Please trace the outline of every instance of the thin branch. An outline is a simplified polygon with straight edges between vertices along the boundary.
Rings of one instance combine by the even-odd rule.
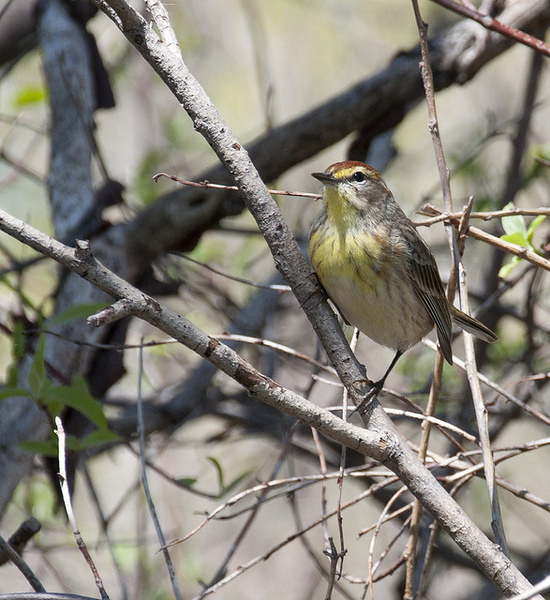
[[[464,332],[464,342],[466,357],[465,365],[474,407],[483,456],[484,471],[492,513],[492,528],[497,542],[506,554],[509,555],[502,519],[498,494],[498,489],[495,483],[495,467],[491,450],[491,445],[489,433],[487,410],[484,403],[476,361],[474,348],[473,337],[470,333]],[[460,264],[459,281],[459,291],[462,310],[468,313],[468,300],[466,284],[466,276],[461,262]]]
[[[527,248],[508,242],[470,225],[464,234],[470,237],[482,241],[511,254],[534,264],[550,272],[550,260],[544,258],[535,252]]]
[[[153,178],[156,182],[161,177],[165,177],[183,185],[199,188],[210,189],[215,189],[229,191],[240,191],[237,186],[217,184],[206,181],[197,182],[181,179],[173,175],[161,172],[154,175]],[[319,194],[304,192],[300,192],[288,190],[283,190],[269,189],[268,187],[268,192],[273,195],[300,197],[309,198],[315,200],[319,200],[323,197]]]
[[[0,551],[4,557],[5,555],[15,565],[24,576],[35,591],[36,592],[46,592],[45,588],[26,562],[14,548],[0,535]]]
[[[325,371],[334,375],[336,375],[334,368],[321,362],[316,360],[309,356],[297,351],[293,348],[266,339],[236,334],[216,334],[214,338],[221,340],[235,341],[245,343],[262,346],[273,349],[306,362],[314,366],[318,369]]]
[[[369,546],[367,563],[368,567],[368,585],[371,597],[374,600],[374,591],[373,589],[374,575],[381,562],[381,558],[375,566],[374,564],[373,557],[375,544],[382,525],[386,520],[387,515],[392,507],[394,502],[406,492],[406,487],[401,486],[392,496],[388,502],[385,505],[378,518]]]
[[[166,543],[163,531],[159,521],[154,502],[152,498],[148,481],[145,454],[145,437],[142,404],[142,396],[143,360],[143,346],[138,349],[138,380],[137,403],[138,432],[139,453],[141,468],[141,480],[149,511],[162,551],[165,562],[168,570],[173,592],[176,600],[182,600],[177,579],[171,558]]]
[[[291,291],[290,286],[279,284],[265,284],[256,282],[226,273],[207,264],[199,261],[183,253],[171,253],[172,256],[176,256],[202,267],[214,273],[222,276],[222,277],[260,289],[267,289],[277,291],[283,293]]]
[[[123,600],[130,600],[131,594],[130,595],[127,579],[117,559],[115,549],[109,531],[109,522],[105,515],[93,481],[88,468],[86,462],[82,460],[82,469],[84,477],[99,519],[101,526],[103,535],[105,539],[112,563],[120,585],[121,591],[121,596]]]
[[[443,198],[446,212],[452,212],[452,199],[450,183],[450,171],[447,166],[442,142],[439,133],[439,128],[435,98],[433,75],[429,54],[427,32],[427,24],[423,21],[417,0],[412,0],[412,4],[420,40],[421,58],[420,69],[424,88],[428,115],[428,126],[433,144]],[[406,575],[404,599],[415,598],[417,594],[415,572],[417,568],[416,551],[419,530],[423,509],[422,505],[416,500],[413,508],[410,527],[410,535],[404,554],[406,558]],[[434,374],[427,405],[425,411],[427,415],[432,416],[435,412],[436,405],[440,394],[442,385],[443,355],[440,349],[437,354],[434,369]],[[446,293],[450,300],[454,295],[457,258],[452,225],[445,224],[445,229],[451,253],[452,267]],[[425,420],[422,424],[422,433],[419,451],[419,458],[424,462],[428,448],[430,436],[430,422]]]
[[[160,39],[165,43],[169,51],[173,53],[176,58],[182,59],[181,49],[174,31],[171,26],[168,12],[160,0],[145,0],[145,4],[151,15],[153,20],[157,27]]]
[[[507,400],[513,403],[537,419],[550,426],[550,416],[547,415],[532,407],[527,404],[481,373],[478,373],[479,380],[495,391]],[[453,364],[466,371],[466,366],[465,362],[453,355]],[[435,351],[437,350],[437,345],[429,339],[425,339],[421,342]]]
[[[339,471],[323,474],[307,475],[292,477],[276,480],[270,480],[265,482],[251,487],[237,494],[208,513],[208,516],[196,527],[184,536],[170,542],[169,545],[181,543],[189,539],[197,533],[211,521],[221,517],[217,517],[225,510],[234,506],[246,498],[251,495],[262,494],[266,491],[282,487],[286,488],[279,493],[279,495],[291,495],[304,488],[319,482],[327,480],[337,479],[340,475]],[[346,476],[360,478],[371,477],[394,477],[387,472],[372,470],[366,470],[362,467],[353,467],[346,470]],[[276,496],[272,495],[269,499],[270,500]]]
[[[521,215],[534,217],[542,215],[546,216],[550,216],[550,208],[546,207],[540,207],[529,209],[517,208],[506,210],[500,210],[484,212],[471,212],[470,219],[481,219],[487,221],[498,218]],[[419,209],[418,214],[430,214],[435,211],[440,215],[432,218],[414,222],[414,226],[424,226],[428,227],[434,224],[444,221],[459,222],[463,215],[463,211],[458,212],[446,213],[440,211],[428,203]]]
[[[27,544],[41,529],[41,524],[35,517],[31,517],[24,521],[10,537],[7,543],[15,552],[21,556]],[[11,558],[0,549],[0,566],[7,563]]]
[[[550,57],[550,46],[541,40],[530,35],[524,32],[509,26],[504,23],[463,4],[459,4],[453,0],[431,0],[434,2],[454,12],[481,24],[485,28],[500,34],[522,44],[534,49],[543,54]]]
[[[527,248],[504,240],[473,226],[469,226],[464,232],[464,235],[487,243],[503,251],[524,259],[531,263],[544,269],[550,272],[550,260],[544,258],[535,252]],[[422,214],[437,214],[439,218],[443,214],[435,207],[425,205],[422,209]],[[512,214],[521,214],[514,211]],[[543,212],[537,214],[546,214]]]
[[[340,472],[341,476],[338,479],[337,521],[340,545],[340,550],[338,554],[340,561],[340,568],[339,577],[341,577],[343,569],[344,558],[347,552],[345,546],[343,524],[343,519],[341,511],[342,499],[344,483],[344,476],[347,453],[347,448],[342,445],[340,459]],[[344,386],[342,397],[342,419],[346,422],[347,418],[349,402],[349,391]],[[355,352],[360,333],[358,329],[354,328],[350,346],[351,350]]]
[[[245,522],[238,532],[236,537],[232,542],[224,558],[218,567],[216,572],[212,578],[212,583],[205,587],[201,596],[206,595],[209,588],[216,584],[219,580],[223,578],[227,572],[227,568],[230,561],[240,547],[241,543],[253,524],[259,514],[260,509],[263,505],[268,493],[269,489],[266,485],[258,495],[256,501],[250,509]],[[293,428],[292,427],[279,453],[279,457],[270,473],[269,480],[273,480],[282,467],[284,460],[288,453],[292,439]]]
[[[421,413],[413,413],[409,411],[405,411],[400,409],[386,408],[386,412],[391,415],[405,416],[406,417],[423,421],[427,421],[443,429],[448,429],[448,430],[458,434],[471,442],[476,443],[478,441],[476,437],[453,424],[432,416]]]
[[[47,592],[39,593],[14,593],[0,594],[0,600],[97,600],[96,598],[80,595],[68,593],[45,593]]]
[[[56,427],[55,432],[58,438],[59,481],[63,500],[67,516],[72,529],[78,547],[91,570],[97,587],[100,593],[102,600],[110,600],[98,571],[79,530],[73,509],[68,482],[66,467],[65,433],[61,419],[55,416],[55,423]]]
[[[335,545],[332,537],[329,537],[328,540],[330,547],[323,551],[324,555],[328,557],[330,561],[330,568],[329,572],[328,581],[327,591],[325,594],[325,600],[331,600],[333,591],[337,576],[337,572],[338,564],[342,558],[341,552],[338,552]]]
[[[247,571],[258,563],[266,561],[274,554],[295,540],[303,537],[305,533],[319,526],[320,523],[327,519],[334,517],[338,511],[334,510],[326,515],[324,515],[304,527],[299,531],[289,536],[284,540],[271,548],[266,553],[257,556],[236,568],[236,569],[203,593],[192,599],[195,600],[200,600],[207,595],[217,592],[222,587]],[[341,509],[346,509],[354,505],[370,496],[376,491],[385,487],[396,481],[396,478],[391,478],[386,481],[378,484],[373,485],[353,499],[345,503]]]

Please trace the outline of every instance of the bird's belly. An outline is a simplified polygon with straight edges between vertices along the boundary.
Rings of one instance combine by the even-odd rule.
[[[320,278],[329,296],[349,324],[355,326],[363,333],[379,344],[403,352],[420,341],[433,327],[433,322],[404,273],[389,266],[377,272],[370,269],[367,278],[364,273],[360,276],[353,264],[343,264]]]

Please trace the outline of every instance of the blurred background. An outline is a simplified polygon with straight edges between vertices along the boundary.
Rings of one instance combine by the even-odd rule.
[[[227,500],[261,482],[296,477],[266,493],[258,489],[232,504],[171,553],[183,598],[201,598],[201,591],[255,559],[259,562],[209,594],[220,599],[325,598],[328,560],[323,554],[329,535],[339,539],[336,519],[320,523],[271,554],[272,549],[337,508],[337,480],[309,481],[325,460],[328,473],[337,472],[341,450],[249,398],[227,377],[217,374],[183,346],[168,343],[145,348],[140,372],[137,347],[75,360],[71,368],[49,369],[46,349],[46,378],[69,389],[76,374],[82,375],[119,438],[75,445],[73,498],[77,520],[111,598],[171,598],[170,582],[141,487],[134,410],[139,379],[151,424],[146,426],[151,492],[167,540],[184,536]],[[218,161],[170,91],[106,16],[99,13],[87,21],[112,86],[116,106],[94,112],[91,182],[96,191],[109,181],[124,185],[122,200],[99,206],[99,225],[92,231],[75,228],[75,237],[85,237],[115,265],[127,261],[132,267],[122,274],[213,336],[230,331],[273,341],[327,364],[311,327],[291,293],[265,291],[225,275],[263,284],[279,283],[270,253],[251,216],[234,197],[186,238],[152,251],[151,269],[142,267],[149,259],[126,256],[148,252],[130,241],[141,214],[155,220],[155,206],[177,206],[181,186],[153,175],[162,172],[201,182]],[[389,68],[396,56],[412,54],[419,36],[411,3],[394,0],[316,0],[178,0],[166,5],[186,63],[241,142],[247,146]],[[501,494],[504,526],[514,562],[537,581],[548,569],[550,538],[548,459],[548,413],[547,374],[549,370],[547,276],[524,261],[499,278],[500,268],[510,260],[484,244],[466,239],[464,258],[473,313],[479,306],[501,340],[491,348],[479,347],[479,370],[535,411],[528,413],[485,387],[493,447],[509,451],[496,471],[508,487]],[[533,50],[518,44],[487,63],[469,82],[455,85],[452,74],[436,96],[440,131],[450,172],[455,210],[474,195],[473,211],[495,211],[512,201],[521,208],[548,207],[549,111],[546,59],[535,59]],[[59,230],[49,201],[51,99],[40,47],[4,61],[0,91],[0,207],[55,238]],[[370,544],[374,544],[373,561],[384,560],[377,573],[389,572],[374,588],[374,598],[402,598],[404,575],[402,562],[410,497],[403,493],[387,510],[403,509],[373,537],[373,527],[398,486],[382,468],[348,452],[342,503],[356,501],[343,512],[346,556],[334,598],[365,598]],[[30,456],[0,520],[0,531],[5,539],[30,515],[43,526],[23,554],[47,590],[97,596],[93,578],[75,544],[55,487],[55,454],[47,428],[30,437],[36,445],[20,446]],[[65,277],[50,260],[26,264],[38,255],[7,236],[0,235],[0,368],[5,396],[22,383],[22,363],[37,365],[37,331],[57,326],[84,316],[57,299]],[[419,96],[406,104],[395,126],[367,141],[362,158],[379,169],[407,215],[418,221],[417,209],[427,201],[444,210],[425,104]],[[245,358],[276,381],[324,406],[340,406],[342,392],[333,375],[290,353],[251,343],[237,346]],[[418,598],[501,597],[443,533],[438,533]],[[435,353],[421,344],[403,357],[385,385],[398,395],[381,394],[382,405],[400,411],[426,405]],[[291,166],[266,183],[278,189],[320,193],[320,185],[309,175],[362,150],[362,134],[355,131]],[[463,370],[446,365],[437,416],[476,436],[476,426]],[[491,516],[485,483],[480,476],[461,483],[442,480],[482,530],[491,535]],[[307,198],[276,196],[281,212],[301,243],[321,205]],[[133,320],[102,340],[89,338],[83,325],[80,341],[134,344],[166,341],[161,333],[142,321]],[[431,2],[419,2],[431,39],[444,39],[463,20]],[[394,354],[361,337],[356,352],[373,380],[381,378]],[[450,252],[442,223],[419,229],[435,252],[445,283],[450,275]],[[459,436],[459,442],[434,431],[430,447],[435,459],[475,450],[478,445]],[[27,591],[29,586],[12,564],[0,566],[0,593]],[[398,413],[395,422],[414,447],[420,437],[420,422]],[[543,255],[549,228],[544,220],[527,241]],[[499,236],[504,233],[500,220],[472,223]],[[82,441],[91,425],[77,419],[73,435]],[[346,115],[360,130],[368,114]],[[460,339],[453,345],[457,356],[464,357]],[[433,523],[427,516],[422,525],[427,536]],[[116,375],[101,377],[113,364],[117,363]],[[182,210],[195,204],[181,197]],[[5,27],[9,7],[0,12]],[[70,431],[70,409],[63,410]],[[440,469],[443,479],[455,471]],[[74,338],[67,352],[76,353]]]

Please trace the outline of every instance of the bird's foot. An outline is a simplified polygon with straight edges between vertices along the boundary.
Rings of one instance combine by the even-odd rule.
[[[379,394],[383,387],[385,378],[377,382],[373,382],[370,380],[365,380],[369,387],[369,388],[363,399],[361,401],[350,414],[350,417],[357,412],[363,411]]]

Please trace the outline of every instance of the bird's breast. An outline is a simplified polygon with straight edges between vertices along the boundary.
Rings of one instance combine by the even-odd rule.
[[[313,227],[309,242],[309,253],[311,262],[328,295],[348,323],[354,326],[379,344],[403,351],[416,343],[433,328],[433,324],[423,306],[419,306],[418,297],[410,282],[403,247],[397,242],[393,243],[386,230],[358,231],[348,230],[344,236],[337,229]]]

